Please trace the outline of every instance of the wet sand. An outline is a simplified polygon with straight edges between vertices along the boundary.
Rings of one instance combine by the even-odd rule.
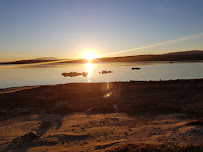
[[[125,82],[103,83],[79,83],[58,85],[42,86],[35,87],[24,90],[22,88],[15,91],[9,92],[5,90],[0,90],[0,151],[96,151],[118,151],[137,150],[166,151],[167,149],[173,151],[203,151],[203,79],[197,80],[156,81],[146,82]]]
[[[4,89],[0,89],[0,94],[11,93],[24,90],[31,89],[39,87],[40,86],[25,86],[21,87],[13,87]]]

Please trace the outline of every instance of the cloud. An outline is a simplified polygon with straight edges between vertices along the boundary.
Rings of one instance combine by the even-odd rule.
[[[199,33],[201,34],[197,34],[184,37],[173,40],[171,40],[167,41],[154,44],[146,46],[136,48],[125,50],[123,50],[111,53],[101,55],[100,57],[102,57],[112,55],[123,53],[135,51],[140,50],[151,48],[165,45],[170,44],[176,43],[179,42],[188,40],[198,38],[203,36],[203,33]]]

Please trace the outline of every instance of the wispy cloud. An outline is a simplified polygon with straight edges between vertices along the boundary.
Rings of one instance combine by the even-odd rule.
[[[130,52],[140,50],[151,48],[165,45],[170,44],[176,43],[179,42],[188,40],[198,38],[203,36],[203,33],[199,33],[201,34],[197,34],[184,37],[173,40],[171,40],[167,41],[154,44],[146,46],[136,48],[125,50],[123,50],[111,53],[100,55],[100,57],[108,56],[110,55],[114,55],[122,53]]]

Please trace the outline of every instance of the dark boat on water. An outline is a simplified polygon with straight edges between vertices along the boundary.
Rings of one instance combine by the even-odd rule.
[[[102,71],[98,73],[102,74],[112,73],[114,71]]]
[[[132,67],[132,70],[138,70],[142,68],[136,67]]]

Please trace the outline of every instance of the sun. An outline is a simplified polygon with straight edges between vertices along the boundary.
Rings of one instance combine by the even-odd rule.
[[[89,61],[93,60],[92,59],[96,58],[96,55],[92,52],[86,52],[85,54],[84,52],[83,58]]]

